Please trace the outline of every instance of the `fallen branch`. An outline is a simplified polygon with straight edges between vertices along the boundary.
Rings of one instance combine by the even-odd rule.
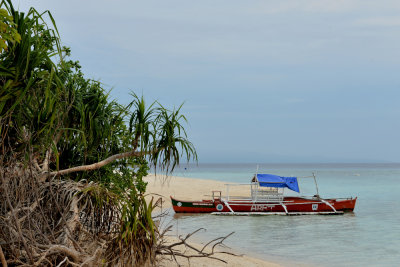
[[[242,256],[231,252],[225,251],[218,251],[214,250],[219,246],[227,247],[223,243],[226,239],[234,233],[233,232],[225,236],[216,238],[212,240],[207,243],[200,249],[188,243],[188,239],[200,231],[206,229],[200,228],[193,232],[186,235],[185,237],[179,236],[180,241],[173,243],[169,245],[165,245],[164,243],[160,244],[157,250],[158,254],[165,256],[169,256],[180,266],[178,262],[177,257],[186,258],[189,262],[191,258],[208,258],[226,263],[227,262],[216,255],[220,254],[226,254],[234,256]],[[187,250],[183,252],[175,248],[180,246],[183,246],[191,252],[187,253]],[[162,238],[166,232],[170,231],[171,227],[168,227],[161,236]],[[206,251],[209,250],[209,252]]]

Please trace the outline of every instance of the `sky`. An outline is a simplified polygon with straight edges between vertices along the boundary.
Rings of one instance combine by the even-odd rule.
[[[215,0],[191,1],[185,0],[151,1],[89,0],[49,1],[18,0],[13,2],[22,12],[33,6],[39,11],[50,10],[56,21],[63,45],[71,47],[73,59],[79,61],[87,78],[99,79],[111,92],[111,97],[126,105],[131,99],[129,93],[143,94],[149,103],[156,100],[170,109],[184,103],[182,110],[190,123],[186,126],[190,138],[196,147],[200,162],[232,163],[327,162],[400,162],[400,1],[342,0],[282,0],[278,1],[260,0]]]

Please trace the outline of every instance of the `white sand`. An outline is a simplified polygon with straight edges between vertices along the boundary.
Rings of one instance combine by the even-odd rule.
[[[148,175],[144,180],[148,182],[147,189],[147,193],[154,193],[163,196],[164,202],[162,206],[166,208],[171,207],[170,195],[178,199],[187,200],[194,200],[211,199],[212,190],[217,190],[222,191],[222,196],[226,195],[226,186],[227,182],[212,180],[208,180],[170,176],[168,177],[160,175],[155,176],[153,175]],[[250,186],[230,186],[229,191],[229,196],[247,196],[250,192]]]
[[[226,263],[219,261],[211,259],[203,258],[192,258],[189,263],[187,259],[183,258],[176,258],[181,266],[190,267],[188,266],[198,267],[196,266],[208,267],[212,266],[219,267],[255,267],[281,267],[281,265],[274,263],[269,262],[259,259],[243,255],[239,256],[235,256],[226,254],[217,254],[214,256],[227,262]],[[161,261],[157,266],[164,267],[176,267],[177,263],[169,258]],[[202,249],[202,245],[191,242],[189,243],[198,249]],[[179,241],[176,237],[169,237],[168,241],[173,242]],[[179,250],[183,251],[183,247]]]
[[[212,190],[221,190],[224,196],[226,193],[226,182],[178,177],[171,177],[149,175],[144,180],[148,183],[147,192],[159,195],[163,196],[163,209],[171,206],[170,195],[179,199],[195,200],[210,199]],[[269,262],[259,259],[246,256],[234,256],[223,254],[218,254],[217,257],[227,261],[227,264],[222,262],[210,259],[198,258],[191,259],[189,264],[186,259],[180,258],[178,263],[183,266],[209,266],[224,267],[228,266],[241,267],[259,267],[263,266],[268,267],[279,267],[279,264]],[[229,191],[230,195],[249,195],[249,187],[237,186],[239,187],[230,187]],[[159,266],[177,266],[176,262],[165,259],[161,262]],[[171,236],[167,238],[169,242],[173,242],[177,241],[177,237]],[[196,247],[202,247],[201,244],[195,244],[192,242],[188,242]],[[150,193],[146,198],[151,199],[151,194]]]

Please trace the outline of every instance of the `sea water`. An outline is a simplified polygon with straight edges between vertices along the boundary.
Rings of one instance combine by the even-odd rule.
[[[237,251],[282,264],[288,266],[400,266],[400,208],[399,204],[400,186],[400,164],[259,164],[258,173],[268,173],[283,176],[294,176],[298,177],[301,195],[315,195],[316,189],[313,178],[309,178],[314,171],[316,175],[319,193],[322,198],[341,197],[358,197],[354,212],[341,215],[330,216],[314,215],[292,216],[218,216],[207,214],[197,214],[193,215],[177,214],[171,211],[170,223],[175,227],[173,232],[179,234],[185,234],[200,228],[207,228],[199,237],[205,241],[234,232],[224,243]],[[244,183],[248,182],[256,171],[258,164],[202,164],[183,166],[175,170],[174,175],[179,176]],[[298,194],[292,191],[291,195]]]

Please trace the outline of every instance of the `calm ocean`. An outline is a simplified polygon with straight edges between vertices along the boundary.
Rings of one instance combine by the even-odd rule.
[[[206,214],[198,215],[177,215],[171,210],[171,223],[177,227],[173,230],[180,234],[188,233],[202,227],[208,228],[206,232],[202,234],[203,241],[230,233],[235,232],[225,243],[232,248],[241,252],[288,266],[400,266],[400,202],[398,197],[400,193],[400,164],[259,164],[259,173],[267,173],[285,176],[310,176],[312,172],[316,172],[320,196],[325,198],[358,196],[355,212],[336,216],[227,216],[215,216]],[[188,177],[218,180],[230,182],[247,183],[255,172],[257,164],[201,164],[181,167],[175,171],[173,175]],[[313,179],[307,178],[299,178],[299,183],[301,195],[315,195],[315,188]]]

